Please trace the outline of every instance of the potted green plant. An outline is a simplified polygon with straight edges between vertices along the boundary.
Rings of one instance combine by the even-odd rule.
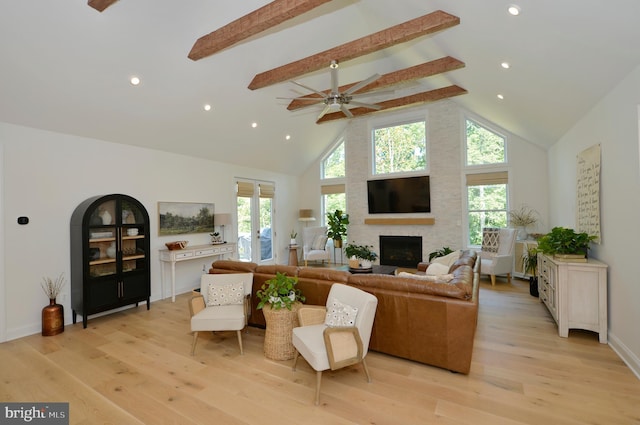
[[[347,244],[345,248],[345,252],[350,261],[349,263],[351,268],[371,268],[372,264],[371,263],[376,260],[378,256],[375,252],[371,250],[372,246],[352,244]]]
[[[294,232],[296,231],[292,229],[290,233],[290,245],[296,245],[296,242],[297,232]]]
[[[529,279],[530,287],[530,295],[537,297],[539,296],[538,287],[537,264],[538,256],[537,258],[538,248],[533,246],[528,248],[524,255],[522,259],[523,263],[523,269],[525,273],[530,275]]]
[[[586,261],[587,252],[590,247],[590,242],[596,239],[596,236],[589,236],[586,232],[576,233],[572,228],[554,227],[551,232],[541,237],[538,241],[538,251],[542,252],[547,255],[553,255],[555,259],[575,261]]]
[[[272,310],[279,310],[283,308],[292,309],[292,305],[297,301],[304,302],[305,298],[300,289],[296,288],[298,281],[297,277],[288,276],[283,273],[277,272],[276,276],[264,282],[260,289],[255,293],[259,301],[257,308],[262,309],[265,305],[269,304]]]
[[[346,236],[347,230],[347,226],[349,223],[349,215],[343,212],[342,210],[337,209],[332,213],[327,213],[327,228],[328,226],[327,236],[333,240],[334,247],[338,248],[342,248],[342,239]]]

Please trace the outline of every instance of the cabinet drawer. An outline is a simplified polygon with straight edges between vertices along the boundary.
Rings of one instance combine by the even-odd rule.
[[[214,253],[214,249],[202,249],[204,250],[199,250],[195,251],[195,256],[204,256],[211,255]]]
[[[191,257],[193,256],[193,252],[186,252],[184,253],[179,253],[175,255],[175,259],[178,260],[186,258]]]

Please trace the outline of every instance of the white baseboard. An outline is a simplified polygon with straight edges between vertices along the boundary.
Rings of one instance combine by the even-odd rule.
[[[609,332],[608,337],[608,342],[610,346],[627,365],[632,371],[639,380],[640,378],[640,359],[630,350],[626,346],[622,341],[613,334]]]

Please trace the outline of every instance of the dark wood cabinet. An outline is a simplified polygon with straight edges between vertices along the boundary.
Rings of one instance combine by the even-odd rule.
[[[91,197],[80,204],[72,214],[70,226],[71,236],[71,302],[73,323],[76,323],[77,315],[83,315],[83,327],[87,327],[88,316],[128,305],[146,301],[148,310],[150,306],[150,247],[149,216],[143,205],[132,197],[120,194]]]

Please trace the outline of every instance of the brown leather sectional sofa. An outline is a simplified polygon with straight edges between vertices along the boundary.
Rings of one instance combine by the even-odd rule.
[[[279,272],[298,277],[298,285],[306,299],[305,304],[325,305],[331,285],[336,282],[348,284],[373,294],[378,298],[378,305],[369,349],[466,374],[469,373],[478,314],[478,299],[480,264],[474,251],[464,251],[458,260],[448,270],[455,276],[448,284],[438,284],[412,278],[372,274],[354,274],[344,271],[321,268],[274,265],[258,265],[254,263],[225,260],[219,260],[213,263],[209,273],[254,272],[253,294],[257,292],[264,282]],[[263,312],[257,309],[258,299],[253,295],[250,325],[265,327]],[[428,265],[421,264],[420,268],[424,270]]]

